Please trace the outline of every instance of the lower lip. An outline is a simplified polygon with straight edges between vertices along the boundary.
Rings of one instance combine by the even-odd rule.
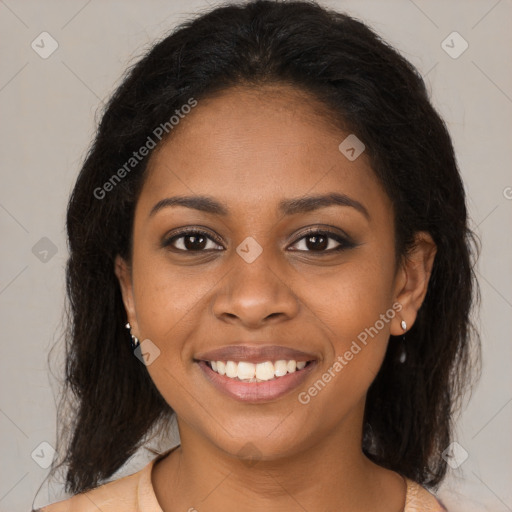
[[[316,365],[316,361],[311,362],[304,368],[269,381],[249,383],[223,376],[212,370],[205,361],[198,361],[197,363],[206,377],[217,389],[231,397],[244,402],[250,402],[255,403],[276,400],[301,385],[308,376],[313,370]]]

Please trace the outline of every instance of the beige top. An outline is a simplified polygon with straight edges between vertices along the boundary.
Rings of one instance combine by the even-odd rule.
[[[157,460],[166,456],[174,448],[156,457],[138,472],[104,484],[85,493],[78,494],[72,497],[31,512],[99,512],[152,512],[164,512],[157,500],[151,481],[152,467]],[[439,501],[429,492],[421,486],[411,480],[406,479],[407,486],[406,501],[404,512],[447,512]]]

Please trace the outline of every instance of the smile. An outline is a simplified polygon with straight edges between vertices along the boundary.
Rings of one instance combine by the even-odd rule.
[[[243,361],[236,362],[232,361],[201,361],[196,362],[207,382],[224,395],[241,402],[250,403],[261,403],[274,401],[288,394],[303,384],[317,364],[317,360],[297,362],[293,360],[279,360],[274,363],[270,361],[256,364]],[[286,365],[286,373],[283,372]]]
[[[256,364],[251,362],[243,361],[236,362],[231,360],[226,362],[220,361],[207,361],[207,363],[214,372],[226,377],[249,383],[270,381],[276,379],[303,369],[309,363],[305,361],[288,360],[268,361]]]

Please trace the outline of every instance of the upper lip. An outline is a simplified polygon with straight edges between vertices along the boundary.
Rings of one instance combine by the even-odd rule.
[[[221,347],[210,351],[198,354],[195,358],[196,360],[211,361],[231,361],[238,362],[243,361],[257,363],[268,361],[286,360],[307,361],[316,360],[316,356],[312,354],[282,346],[270,345],[257,345],[239,344]]]

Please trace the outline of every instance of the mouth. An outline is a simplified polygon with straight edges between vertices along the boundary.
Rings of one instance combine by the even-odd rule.
[[[275,400],[287,394],[302,384],[317,364],[317,360],[314,355],[279,347],[263,347],[231,346],[219,350],[213,351],[205,355],[199,356],[193,361],[198,364],[204,377],[218,390],[234,399],[245,402],[267,402]],[[267,356],[278,355],[275,359]]]
[[[222,376],[242,382],[254,383],[255,382],[266,382],[281,378],[289,374],[302,370],[314,361],[276,360],[278,361],[267,361],[257,364],[246,361],[222,361],[204,361],[213,371]]]

